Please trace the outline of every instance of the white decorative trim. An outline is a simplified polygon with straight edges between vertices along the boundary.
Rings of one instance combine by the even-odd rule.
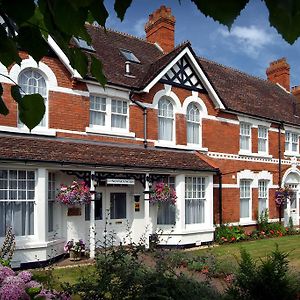
[[[299,183],[300,181],[300,172],[295,165],[292,165],[290,169],[289,167],[288,171],[287,169],[282,178],[282,185],[283,187],[287,179],[288,175],[293,174],[293,173],[298,175],[299,177]]]
[[[154,141],[154,146],[156,147],[169,148],[185,150],[196,150],[202,152],[207,152],[208,150],[208,148],[204,148],[199,146],[199,145],[190,144],[186,145],[179,145],[171,142],[165,141]],[[148,141],[150,141],[149,139]]]
[[[270,159],[274,156],[261,152],[257,153],[253,153],[249,151],[244,150],[240,150],[238,154],[241,156],[249,156],[254,157],[265,158]]]
[[[58,85],[56,77],[54,73],[50,67],[44,63],[42,62],[37,63],[32,57],[27,58],[29,59],[22,60],[20,67],[18,64],[14,64],[11,69],[8,76],[13,80],[18,83],[18,78],[20,73],[24,70],[28,68],[32,68],[36,69],[42,73],[45,78],[48,90],[51,89],[56,88]]]
[[[176,94],[172,91],[171,90],[168,85],[164,85],[166,89],[158,91],[155,95],[154,95],[152,103],[152,108],[157,109],[158,109],[158,103],[161,98],[165,96],[169,98],[167,99],[170,99],[173,105],[174,109],[174,114],[177,113],[182,113],[181,107],[181,103],[179,99]]]
[[[193,91],[191,96],[187,97],[184,101],[182,107],[182,113],[185,114],[186,114],[187,108],[190,103],[194,102],[200,106],[201,114],[201,118],[202,118],[208,115],[207,109],[205,104],[203,100],[199,97],[198,96],[198,92],[195,92]]]
[[[63,87],[57,86],[55,87],[50,87],[49,92],[58,92],[73,95],[78,96],[89,97],[90,95],[91,94],[87,91],[77,90]]]
[[[225,188],[239,188],[238,184],[222,184],[222,189]],[[219,188],[219,184],[214,184],[213,187],[215,188]]]
[[[282,132],[288,131],[292,131],[290,132],[297,133],[299,136],[300,134],[300,128],[298,127],[296,127],[288,125],[284,125],[284,131]]]
[[[87,83],[87,88],[90,94],[94,94],[107,97],[115,98],[119,98],[123,100],[129,100],[129,89],[128,91],[116,89],[112,87],[107,86],[106,85],[105,90],[102,86],[94,84]]]
[[[223,109],[225,109],[224,105],[223,104],[207,78],[199,65],[197,61],[191,52],[188,47],[186,47],[157,75],[144,89],[143,92],[149,93],[150,89],[172,68],[184,55],[187,55],[193,66],[198,76],[201,80],[201,81],[207,90],[216,107]]]
[[[216,121],[223,122],[231,124],[238,125],[240,124],[239,121],[230,119],[222,118],[223,117],[218,117],[211,115],[207,115],[202,118],[204,119],[212,120]]]
[[[238,118],[240,122],[250,123],[252,128],[257,128],[259,126],[269,127],[268,128],[272,125],[270,124],[272,123],[261,120],[249,117],[243,116],[238,115]]]
[[[22,128],[16,127],[4,126],[0,126],[0,131],[7,132],[23,134],[38,135],[52,136],[56,136],[56,130],[54,129],[45,128],[41,127],[36,127],[30,132],[28,128],[24,126]]]
[[[82,79],[81,75],[79,74],[77,70],[73,69],[68,58],[58,45],[50,35],[48,37],[48,44],[57,55],[58,57],[68,70],[71,73],[72,77],[79,79]]]

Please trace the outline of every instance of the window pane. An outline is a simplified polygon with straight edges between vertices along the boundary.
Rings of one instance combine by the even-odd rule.
[[[173,139],[173,119],[163,118],[164,117],[159,117],[159,140],[172,141]]]
[[[128,117],[121,115],[117,115],[113,114],[111,120],[111,126],[117,128],[126,128],[126,118]]]
[[[158,208],[157,223],[157,224],[162,225],[175,225],[175,224],[176,207],[175,206],[168,203],[161,203]]]
[[[249,206],[250,200],[249,198],[245,198],[240,200],[240,217],[243,218],[247,218],[251,217],[249,215]]]
[[[125,219],[126,217],[126,193],[111,193],[110,196],[110,219]]]
[[[95,195],[95,220],[102,220],[102,193],[96,192]],[[86,204],[88,205],[85,205],[85,219],[86,221],[90,220],[90,204]]]
[[[200,125],[199,123],[195,123],[187,122],[187,142],[190,143],[195,144],[199,144],[199,138],[200,140],[199,133],[199,129]]]

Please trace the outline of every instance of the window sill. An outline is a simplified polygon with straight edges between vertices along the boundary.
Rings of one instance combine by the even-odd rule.
[[[204,152],[208,152],[208,148],[204,148],[199,146],[199,145],[192,144],[184,145],[178,145],[172,142],[162,141],[155,141],[154,144],[155,147],[170,148],[174,149],[187,150],[195,150]]]
[[[299,159],[300,155],[298,152],[294,152],[286,151],[284,152],[284,156],[294,157],[298,157]]]
[[[35,128],[30,132],[28,128],[11,127],[9,126],[0,126],[0,131],[10,132],[14,133],[18,133],[34,135],[39,135],[52,136],[56,136],[56,130],[47,128],[37,127]]]
[[[108,130],[109,129],[96,128],[90,127],[86,127],[86,132],[89,133],[99,134],[115,136],[131,137],[135,137],[135,133],[131,132],[114,129]]]
[[[257,223],[257,221],[249,219],[240,219],[239,225],[245,226],[246,225],[256,225]]]
[[[273,156],[265,153],[253,153],[249,151],[245,151],[241,150],[238,153],[238,155],[245,156],[249,156],[261,158],[269,158],[269,159],[273,158]]]

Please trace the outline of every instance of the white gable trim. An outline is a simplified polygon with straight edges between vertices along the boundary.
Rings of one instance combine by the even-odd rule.
[[[143,89],[143,92],[149,93],[150,89],[173,67],[184,55],[187,55],[191,62],[194,69],[201,80],[201,82],[204,86],[208,92],[210,96],[217,108],[224,109],[225,109],[224,105],[223,104],[207,78],[193,55],[188,47],[187,47],[181,51],[177,56],[177,57],[170,62],[149,84]]]
[[[53,51],[54,51],[64,65],[68,70],[71,73],[72,77],[79,79],[82,79],[82,77],[78,72],[77,70],[76,70],[72,67],[68,58],[58,45],[50,35],[49,34],[47,42]]]

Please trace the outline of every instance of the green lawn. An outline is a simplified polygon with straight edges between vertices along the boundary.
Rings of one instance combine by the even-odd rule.
[[[220,262],[228,267],[233,267],[233,268],[237,266],[237,260],[240,256],[240,249],[243,248],[249,252],[253,258],[258,259],[266,257],[267,255],[275,249],[277,243],[280,251],[288,252],[289,254],[290,265],[300,272],[300,235],[292,235],[278,238],[274,238],[251,241],[247,241],[238,243],[228,244],[207,248],[209,249],[202,249],[189,252],[188,256],[189,255],[200,255],[208,252],[214,254]]]

